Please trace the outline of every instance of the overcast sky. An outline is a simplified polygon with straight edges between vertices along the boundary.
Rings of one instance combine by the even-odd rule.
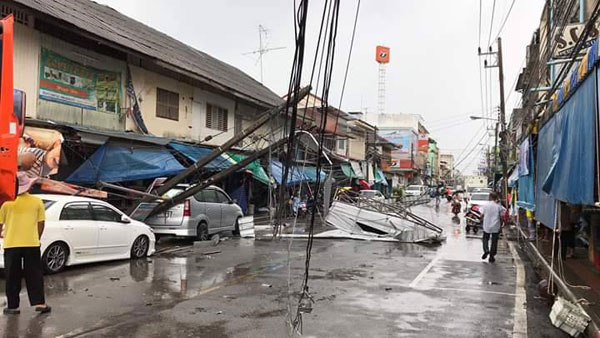
[[[386,112],[418,113],[422,115],[428,129],[442,151],[465,156],[481,137],[486,140],[483,121],[469,121],[468,115],[489,114],[490,107],[498,107],[499,101],[497,69],[485,70],[482,79],[489,78],[487,111],[482,113],[478,48],[480,0],[362,0],[347,84],[341,108],[345,111],[377,111],[378,66],[375,60],[375,46],[379,44],[391,47],[391,61],[387,68],[387,87]],[[174,0],[100,0],[100,2],[230,64],[237,67],[259,80],[260,70],[256,55],[243,55],[259,48],[258,24],[268,29],[267,46],[287,48],[268,52],[264,57],[264,84],[281,96],[287,91],[294,48],[293,23],[293,0],[230,0],[214,1]],[[512,2],[514,6],[501,34],[504,54],[506,96],[510,95],[507,105],[507,114],[518,104],[519,94],[512,91],[516,77],[523,64],[526,47],[539,23],[544,0],[483,0],[481,45],[484,50],[488,44],[493,3],[496,3],[491,39],[495,38]],[[332,106],[338,106],[349,47],[357,0],[343,0],[341,6],[335,65],[330,99]],[[310,73],[323,4],[324,0],[311,0],[309,4],[307,50],[304,74]],[[464,172],[471,172],[478,166],[481,145],[458,167]],[[303,82],[308,83],[308,74]]]

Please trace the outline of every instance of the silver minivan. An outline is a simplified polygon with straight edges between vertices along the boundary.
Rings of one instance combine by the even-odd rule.
[[[171,235],[185,237],[195,237],[196,240],[207,240],[213,234],[225,231],[232,231],[235,235],[239,234],[239,218],[243,217],[242,209],[229,197],[227,193],[218,187],[214,186],[210,186],[179,204],[165,211],[146,219],[144,222],[152,228],[157,238],[163,235]],[[188,187],[179,185],[165,194],[171,198],[178,194]]]

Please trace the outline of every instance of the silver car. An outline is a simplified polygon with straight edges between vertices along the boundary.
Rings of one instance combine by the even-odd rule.
[[[215,186],[210,186],[184,201],[184,203],[175,206],[165,211],[146,219],[144,222],[152,228],[157,238],[162,235],[171,235],[185,237],[195,237],[196,240],[207,240],[213,234],[225,231],[232,231],[235,235],[239,234],[239,218],[243,217],[242,209],[229,197],[225,191]],[[187,188],[187,186],[178,186],[165,194],[171,197],[175,196]]]

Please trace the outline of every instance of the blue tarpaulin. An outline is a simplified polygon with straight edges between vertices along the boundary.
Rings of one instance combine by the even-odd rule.
[[[190,145],[176,142],[172,142],[168,145],[175,150],[180,153],[189,160],[193,162],[196,162],[212,153],[213,149],[198,146]],[[204,168],[209,171],[220,171],[228,168],[232,164],[226,157],[219,155],[217,158],[209,162]]]
[[[166,148],[159,146],[124,145],[110,142],[103,145],[89,158],[67,178],[66,182],[93,184],[102,181],[107,183],[129,181],[174,175],[184,170],[184,168]]]
[[[291,167],[289,170],[287,180],[287,185],[293,185],[298,184],[302,182],[307,182],[309,181],[308,177],[304,174],[296,167]],[[278,184],[281,185],[283,173],[283,167],[282,163],[276,160],[272,160],[270,165],[271,169],[271,174]]]
[[[541,189],[545,179],[550,170],[553,158],[553,149],[555,134],[555,127],[556,119],[552,118],[541,129],[538,136],[537,159],[535,169],[536,174],[535,179],[535,218],[547,227],[554,228],[556,212],[556,200],[550,195]]]
[[[553,119],[557,121],[554,126],[555,134],[553,152],[553,161],[550,172],[543,185],[543,190],[551,194],[556,199],[573,204],[594,205],[596,148],[595,139],[595,116],[596,112],[595,73],[586,78],[576,91],[569,98]]]
[[[317,168],[313,166],[298,166],[299,169],[310,182],[316,182],[317,178]],[[324,182],[327,177],[327,175],[322,169],[320,172],[320,182]]]
[[[518,182],[518,196],[517,205],[522,208],[529,210],[535,210],[534,179],[534,160],[530,136],[521,143],[520,150],[521,159],[529,170],[521,170],[521,162],[519,165],[518,173],[528,173],[526,174],[519,175]]]

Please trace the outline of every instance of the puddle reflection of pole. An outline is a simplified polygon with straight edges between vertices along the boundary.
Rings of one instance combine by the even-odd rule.
[[[180,267],[180,292],[181,296],[185,296],[187,292],[187,268],[186,264],[181,264]]]

